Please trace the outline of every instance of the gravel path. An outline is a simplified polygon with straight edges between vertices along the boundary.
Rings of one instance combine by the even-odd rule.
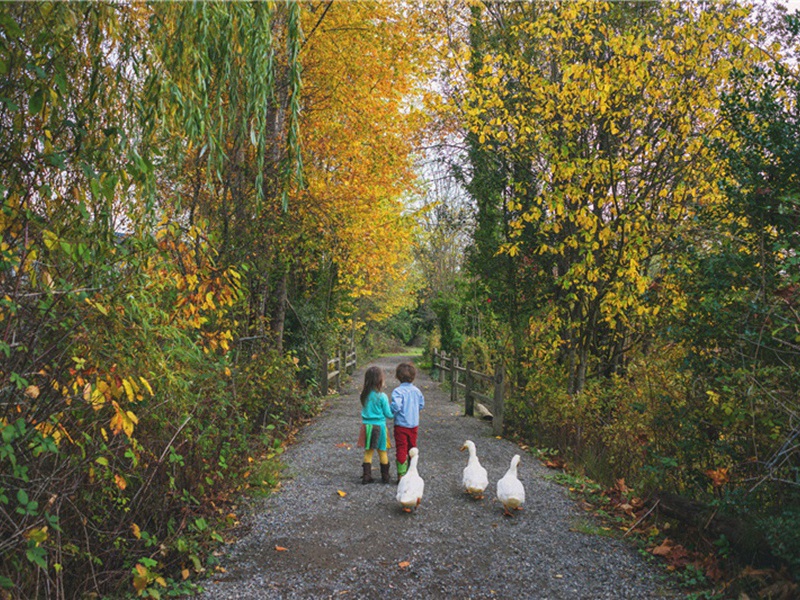
[[[449,395],[424,372],[419,372],[415,383],[427,397],[419,432],[419,470],[426,483],[422,504],[414,514],[402,513],[394,498],[396,485],[360,484],[362,449],[356,447],[360,408],[358,397],[364,371],[362,367],[340,396],[331,398],[322,414],[299,434],[297,442],[284,453],[287,477],[280,491],[256,505],[246,536],[229,546],[223,564],[228,572],[207,583],[206,599],[358,598],[551,599],[637,599],[676,598],[680,595],[661,582],[661,575],[629,546],[617,540],[570,531],[576,522],[587,518],[561,487],[544,479],[547,469],[508,440],[492,438],[490,424],[460,415],[461,406],[449,402]],[[526,509],[508,518],[494,497],[494,487],[516,452],[523,455],[518,474],[526,489]],[[461,491],[460,478],[468,453],[458,451],[466,438],[476,442],[479,458],[489,473],[490,485],[485,500],[475,501]],[[372,362],[385,369],[389,394],[396,384],[394,368],[405,358],[397,355]],[[396,477],[393,454],[390,450],[393,482]]]

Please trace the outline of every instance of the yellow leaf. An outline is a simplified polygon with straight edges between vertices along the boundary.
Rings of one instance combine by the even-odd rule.
[[[403,561],[399,563],[398,566],[402,569],[408,568],[410,566],[410,562],[408,561]]]
[[[190,575],[190,571],[189,570],[184,568],[181,572],[181,576],[183,580],[184,580],[188,579]]]
[[[148,580],[146,567],[138,563],[137,563],[135,567],[135,571],[133,578],[133,585],[135,589],[139,592],[143,591],[147,586]]]
[[[132,436],[134,425],[138,423],[138,419],[135,414],[130,411],[123,411],[116,401],[112,401],[115,410],[115,414],[110,421],[110,426],[113,433],[116,434],[123,432],[130,438]]]
[[[35,385],[29,385],[24,392],[26,396],[32,399],[36,399],[40,394],[40,389]]]
[[[121,475],[117,474],[115,474],[115,481],[120,490],[125,490],[127,486],[127,482],[126,481]]]
[[[154,393],[149,383],[145,378],[140,376],[139,379],[150,394],[151,396],[155,394]]]
[[[133,388],[131,384],[127,379],[123,379],[122,381],[127,397],[130,402],[134,402],[135,396]]]
[[[105,307],[99,303],[94,301],[89,298],[86,298],[86,303],[95,308],[105,316],[109,315],[108,314],[108,311],[106,307]]]
[[[342,490],[337,490],[338,495],[341,497],[344,497],[348,494]]]
[[[276,545],[275,548],[276,551],[281,552],[282,552],[289,550],[285,547],[280,546]]]
[[[141,533],[140,528],[136,523],[132,523],[131,525],[131,529],[133,534],[136,539],[140,539],[141,537]]]
[[[24,534],[24,537],[27,539],[35,542],[37,546],[42,543],[46,541],[48,537],[47,530],[47,526],[43,526],[45,527],[31,529]]]
[[[163,587],[167,587],[167,584],[164,578],[162,577],[157,577],[154,581]]]

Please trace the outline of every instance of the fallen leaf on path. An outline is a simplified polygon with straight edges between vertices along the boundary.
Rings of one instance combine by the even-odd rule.
[[[348,494],[342,490],[337,490],[338,495],[341,497],[344,497]]]
[[[408,561],[401,561],[398,566],[403,569],[407,568],[410,566],[410,562]]]
[[[672,550],[672,546],[671,542],[669,538],[665,538],[663,542],[658,546],[652,549],[651,552],[653,555],[660,556],[665,556],[669,554]]]
[[[335,445],[336,447],[341,448],[348,449],[348,450],[352,448],[352,446],[348,443],[343,442]]]
[[[566,462],[562,459],[558,457],[554,457],[545,461],[544,464],[546,467],[556,469],[562,469],[566,467]]]
[[[276,545],[275,548],[276,551],[281,552],[282,552],[289,550],[285,547],[280,546]]]

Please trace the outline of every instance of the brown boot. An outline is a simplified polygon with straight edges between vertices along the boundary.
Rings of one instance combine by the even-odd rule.
[[[390,475],[389,471],[390,467],[388,463],[386,464],[380,464],[381,475],[381,479],[382,483],[386,484],[390,484]]]
[[[368,484],[374,481],[371,474],[371,463],[366,463],[366,462],[362,464],[363,469],[362,480],[362,484]]]

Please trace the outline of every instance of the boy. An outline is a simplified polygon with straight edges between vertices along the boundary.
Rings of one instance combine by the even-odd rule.
[[[419,422],[419,412],[424,406],[425,402],[423,394],[413,383],[417,371],[412,363],[400,363],[396,369],[396,378],[401,382],[399,387],[395,388],[392,393],[391,409],[394,416],[394,428],[398,481],[406,472],[408,468],[408,451],[413,447],[417,447],[417,437]]]

